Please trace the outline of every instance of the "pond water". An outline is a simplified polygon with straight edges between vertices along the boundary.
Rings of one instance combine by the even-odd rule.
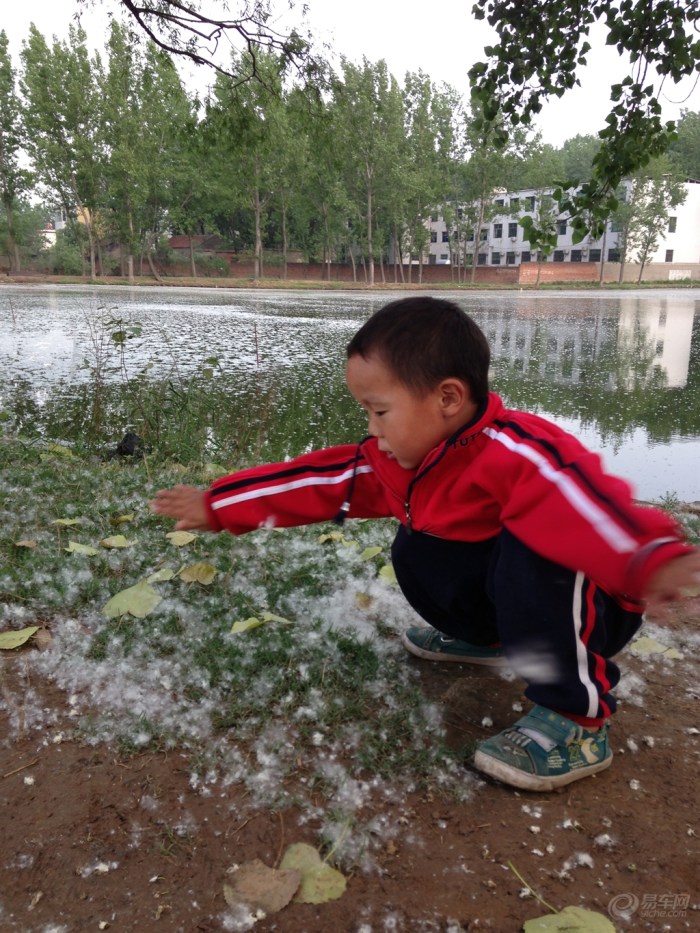
[[[6,429],[66,439],[88,429],[88,408],[95,426],[95,391],[101,393],[100,417],[110,436],[119,436],[125,427],[155,430],[152,409],[147,419],[143,409],[157,407],[159,432],[167,409],[193,419],[197,443],[209,444],[222,455],[230,438],[255,429],[258,440],[245,448],[258,454],[293,454],[312,446],[352,440],[364,434],[363,416],[348,397],[342,381],[345,343],[373,310],[403,293],[259,291],[255,290],[65,286],[0,286],[0,404]],[[557,421],[602,455],[608,469],[631,480],[640,499],[657,499],[671,493],[685,500],[700,500],[700,317],[697,313],[700,290],[625,292],[439,292],[463,306],[484,329],[493,350],[492,386],[511,407],[529,409]],[[218,417],[204,417],[191,406],[176,411],[174,399],[194,398],[194,387],[208,395],[206,404]],[[275,448],[267,435],[284,434],[287,445]],[[118,388],[128,396],[130,408],[117,392]]]

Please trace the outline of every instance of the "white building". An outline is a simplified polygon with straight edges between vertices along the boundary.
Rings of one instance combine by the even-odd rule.
[[[510,193],[503,190],[495,191],[492,201],[494,212],[481,226],[478,250],[473,249],[474,232],[464,228],[462,208],[457,207],[448,223],[441,213],[432,214],[428,223],[430,234],[428,263],[432,265],[458,264],[466,248],[467,257],[476,253],[476,264],[483,266],[515,266],[538,259],[525,238],[520,220],[524,215],[536,216],[542,197],[550,197],[554,189],[537,190],[530,188]],[[685,183],[686,199],[669,214],[666,233],[660,240],[656,251],[646,262],[674,264],[675,274],[668,278],[690,278],[690,269],[684,276],[678,264],[700,264],[700,182],[690,181]],[[545,258],[548,263],[619,262],[618,234],[610,221],[603,237],[596,239],[587,236],[577,244],[573,244],[573,230],[563,214],[557,220],[557,243],[553,253]],[[458,227],[467,240],[458,242]],[[628,256],[626,261],[632,265],[635,258]]]

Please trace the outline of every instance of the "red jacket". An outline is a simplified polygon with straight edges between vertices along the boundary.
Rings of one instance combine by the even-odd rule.
[[[576,438],[537,415],[505,409],[499,396],[491,392],[484,412],[431,452],[417,470],[406,470],[379,450],[376,439],[316,451],[285,462],[246,469],[216,481],[206,495],[211,528],[239,534],[264,526],[286,527],[324,521],[345,513],[351,518],[393,516],[415,530],[447,539],[478,542],[495,536],[504,526],[535,552],[570,569],[582,571],[605,590],[623,600],[639,600],[650,574],[669,560],[694,550],[683,542],[682,531],[667,513],[635,504],[628,483],[603,472],[599,456],[587,450]]]

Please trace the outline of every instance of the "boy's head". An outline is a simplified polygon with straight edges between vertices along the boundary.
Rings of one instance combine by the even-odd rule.
[[[418,395],[425,394],[446,378],[459,378],[468,386],[473,402],[479,405],[486,400],[488,393],[488,373],[490,362],[490,349],[484,334],[473,320],[453,302],[429,297],[412,297],[391,302],[372,315],[354,336],[347,347],[348,360],[357,354],[366,359],[372,356],[378,357],[404,385]]]
[[[489,348],[483,333],[459,307],[448,301],[423,297],[398,300],[377,311],[357,333],[348,346],[347,383],[352,394],[368,413],[370,433],[378,439],[379,448],[406,469],[417,469],[430,451],[472,418],[488,393]]]

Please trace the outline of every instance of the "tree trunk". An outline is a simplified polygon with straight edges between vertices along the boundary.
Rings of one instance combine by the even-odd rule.
[[[374,285],[375,280],[374,275],[373,243],[372,236],[372,216],[373,212],[372,193],[372,173],[368,168],[367,173],[368,186],[367,195],[367,240],[369,267],[369,285]]]
[[[287,217],[286,206],[283,205],[282,210],[282,239],[283,261],[283,279],[286,280],[288,276],[288,258],[287,254],[288,252],[287,229]]]
[[[255,234],[254,271],[254,279],[259,280],[262,276],[263,272],[262,249],[261,224],[261,201],[258,187],[256,186],[254,194],[254,212]]]
[[[475,281],[476,271],[478,260],[480,243],[481,229],[483,221],[484,209],[484,200],[482,196],[479,205],[479,211],[478,220],[474,232],[474,253],[470,280],[473,285]]]
[[[127,272],[129,284],[134,284],[134,259],[133,254],[129,253],[127,256]]]
[[[601,257],[599,279],[599,284],[603,283],[604,276],[605,254],[607,235],[607,222],[603,234],[602,246],[601,251]]]
[[[102,249],[101,243],[99,237],[96,238],[97,257],[99,269],[99,273],[100,277],[105,277],[105,270]]]
[[[147,242],[145,247],[146,257],[151,273],[159,284],[163,284],[163,280],[156,268],[153,259],[153,255],[152,244],[149,239]]]
[[[19,250],[16,238],[13,204],[11,197],[4,200],[5,211],[7,220],[8,238],[8,251],[10,262],[10,272],[19,273],[21,270],[21,263]]]
[[[197,278],[197,271],[196,267],[195,254],[192,234],[188,234],[188,238],[190,258],[190,262],[191,274],[193,278]]]
[[[353,282],[356,283],[357,281],[357,273],[355,259],[353,250],[350,247],[350,256],[352,265],[353,273]]]

